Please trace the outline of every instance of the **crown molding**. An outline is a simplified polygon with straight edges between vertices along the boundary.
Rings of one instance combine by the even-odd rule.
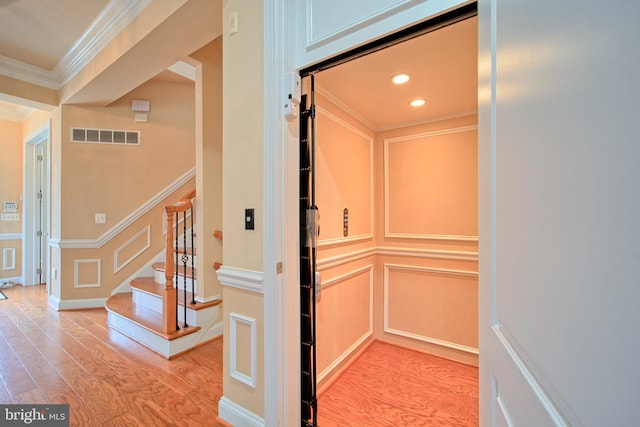
[[[0,55],[0,74],[12,78],[51,89],[58,90],[67,83],[92,60],[125,28],[150,4],[152,0],[111,0],[99,15],[74,45],[52,70],[48,70],[34,66]]]
[[[152,0],[111,0],[92,24],[76,43],[54,68],[53,72],[59,89],[67,83],[94,58],[123,30],[150,4]]]

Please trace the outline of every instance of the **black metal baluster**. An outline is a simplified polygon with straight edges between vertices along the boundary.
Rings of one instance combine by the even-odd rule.
[[[191,244],[191,264],[192,272],[191,276],[192,294],[192,299],[191,304],[196,304],[195,297],[195,270],[194,259],[195,255],[194,236],[194,231],[193,208],[193,203],[191,206]]]
[[[178,229],[179,231],[178,224],[179,215],[176,211],[175,216],[175,261],[174,268],[175,272],[174,273],[175,277],[174,282],[174,286],[176,289],[176,330],[179,330],[178,313],[178,267]]]
[[[187,320],[187,265],[188,258],[187,253],[187,233],[186,228],[187,224],[186,215],[186,211],[183,211],[183,247],[184,251],[182,256],[183,270],[183,291],[184,313],[184,327],[188,327]]]

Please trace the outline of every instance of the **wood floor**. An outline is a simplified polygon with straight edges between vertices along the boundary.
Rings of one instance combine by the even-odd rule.
[[[3,291],[9,299],[0,301],[0,403],[70,403],[70,426],[217,426],[217,405],[222,393],[222,339],[211,342],[173,360],[169,361],[106,326],[106,311],[102,309],[57,312],[47,305],[46,287],[42,286],[23,287],[18,286]],[[319,427],[356,426],[478,426],[478,372],[475,368],[376,341],[319,399]]]
[[[478,426],[479,393],[477,368],[429,355],[376,341],[318,398],[318,423],[320,427],[341,426],[361,427],[382,426],[396,427],[404,426]]]
[[[3,291],[9,299],[0,301],[0,403],[70,403],[70,426],[217,426],[217,405],[222,393],[222,338],[204,345],[172,361],[168,361],[125,336],[108,328],[106,324],[106,311],[102,309],[57,312],[47,306],[46,288],[42,286],[25,287],[17,286]]]

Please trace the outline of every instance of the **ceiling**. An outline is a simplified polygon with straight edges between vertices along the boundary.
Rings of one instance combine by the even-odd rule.
[[[475,113],[477,112],[477,16],[468,19],[318,73],[315,82],[317,90],[344,108],[370,128],[376,131]],[[411,79],[403,85],[393,85],[390,77],[399,73],[409,74]],[[426,101],[424,106],[417,108],[409,106],[409,101],[420,97]]]
[[[316,86],[319,91],[350,112],[375,131],[459,115],[475,113],[477,109],[477,19],[471,18],[316,74]],[[66,66],[83,46],[105,26],[114,26],[117,20],[131,19],[148,4],[150,0],[0,0],[0,75],[27,80],[26,76],[40,76],[40,81],[58,82],[63,78]],[[22,105],[18,105],[0,93],[0,119],[21,121],[34,110]],[[412,79],[401,87],[390,84],[390,77],[399,72],[409,73]],[[418,108],[409,107],[408,101],[419,96],[426,100],[425,106]]]
[[[116,22],[118,10],[122,11],[126,0],[0,0],[0,74],[48,87],[54,87],[64,68],[73,59],[73,55],[80,51],[101,29]],[[9,102],[0,93],[0,118],[7,120],[22,121],[35,109]],[[32,78],[38,78],[37,82]]]

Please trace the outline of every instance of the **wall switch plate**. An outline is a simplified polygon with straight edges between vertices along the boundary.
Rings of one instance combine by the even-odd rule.
[[[248,230],[254,230],[255,228],[255,215],[254,210],[255,209],[251,208],[249,209],[245,209],[245,229]]]
[[[95,216],[95,223],[98,224],[105,224],[106,222],[106,213],[96,213]]]

